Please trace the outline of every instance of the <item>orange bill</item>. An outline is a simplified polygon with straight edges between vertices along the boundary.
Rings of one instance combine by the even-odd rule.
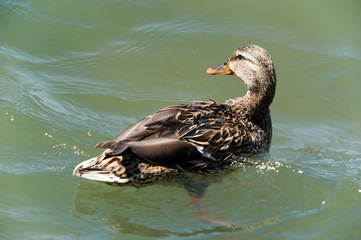
[[[207,74],[214,75],[228,75],[232,74],[232,72],[229,68],[229,61],[226,62],[226,63],[215,66],[207,69]]]

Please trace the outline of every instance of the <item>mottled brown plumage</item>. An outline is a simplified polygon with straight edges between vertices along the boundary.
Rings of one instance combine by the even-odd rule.
[[[269,108],[275,94],[276,78],[271,56],[261,47],[254,45],[250,45],[237,49],[227,62],[207,70],[207,74],[216,75],[222,74],[235,75],[247,85],[248,90],[245,96],[227,101],[223,104],[218,104],[214,101],[206,102],[198,101],[165,107],[132,125],[118,136],[114,141],[98,143],[95,147],[107,149],[100,156],[86,161],[78,165],[74,171],[74,175],[103,182],[114,183],[133,183],[148,182],[157,179],[182,174],[183,172],[204,171],[211,169],[221,169],[242,157],[262,154],[269,150],[272,134],[272,127]]]

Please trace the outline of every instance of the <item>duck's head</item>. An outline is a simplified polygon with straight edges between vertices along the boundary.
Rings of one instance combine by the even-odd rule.
[[[249,93],[263,94],[270,93],[274,96],[274,91],[276,83],[276,78],[272,60],[271,56],[267,52],[266,50],[256,45],[247,45],[236,50],[233,54],[228,61],[223,64],[212,67],[207,69],[207,74],[214,75],[235,75],[239,78],[246,84]]]

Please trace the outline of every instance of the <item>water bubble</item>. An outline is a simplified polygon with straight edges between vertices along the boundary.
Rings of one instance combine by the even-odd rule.
[[[50,138],[53,138],[53,136],[46,132],[44,135]]]

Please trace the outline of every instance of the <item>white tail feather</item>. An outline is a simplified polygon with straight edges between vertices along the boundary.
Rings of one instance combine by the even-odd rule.
[[[96,168],[96,163],[97,157],[90,159],[83,162],[82,162],[76,166],[73,172],[73,175],[81,177],[92,180],[103,182],[117,183],[121,183],[121,184],[129,182],[129,178],[121,178],[106,170]]]

